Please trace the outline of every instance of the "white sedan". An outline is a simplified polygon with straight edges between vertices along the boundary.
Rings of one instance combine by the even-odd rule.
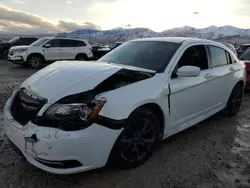
[[[123,44],[103,57],[98,62],[71,62],[63,61],[57,62],[41,70],[26,80],[21,86],[19,90],[15,91],[6,104],[4,111],[4,124],[6,133],[14,149],[18,151],[33,165],[51,173],[64,174],[76,173],[102,167],[108,162],[120,168],[126,168],[135,167],[145,162],[150,156],[154,148],[161,140],[190,127],[222,110],[228,116],[234,116],[240,108],[245,80],[245,65],[239,61],[233,52],[221,44],[206,40],[183,38],[151,38],[130,41]]]

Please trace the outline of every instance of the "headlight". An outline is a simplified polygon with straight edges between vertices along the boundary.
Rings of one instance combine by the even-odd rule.
[[[15,52],[17,53],[21,53],[27,51],[27,49],[16,49]]]
[[[95,119],[101,110],[104,105],[106,101],[107,100],[103,98],[99,100],[94,100],[91,102],[87,104],[83,103],[61,104],[55,104],[50,107],[45,113],[45,116],[50,119],[57,120],[68,120],[72,122],[78,123],[85,122]]]

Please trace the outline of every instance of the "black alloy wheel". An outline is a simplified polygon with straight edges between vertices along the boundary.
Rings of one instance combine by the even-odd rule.
[[[146,109],[142,108],[135,111],[129,118],[126,126],[117,141],[115,145],[111,154],[110,160],[112,164],[121,168],[130,168],[138,166],[146,162],[151,155],[155,146],[159,139],[159,123],[156,117],[152,112]]]
[[[239,110],[242,102],[243,92],[243,85],[238,83],[234,88],[231,94],[227,103],[227,105],[225,109],[223,111],[226,115],[230,117],[236,115]]]
[[[31,56],[28,60],[28,63],[31,68],[38,68],[42,67],[43,61],[43,60],[40,56],[36,55]]]

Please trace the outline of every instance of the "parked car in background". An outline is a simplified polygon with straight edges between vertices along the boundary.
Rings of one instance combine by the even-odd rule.
[[[78,61],[62,61],[54,63],[43,69],[24,81],[19,89],[15,91],[7,102],[4,109],[4,123],[5,131],[14,148],[18,148],[28,161],[35,166],[51,173],[64,174],[76,173],[102,167],[108,162],[117,167],[124,168],[135,167],[142,164],[148,160],[154,148],[161,140],[190,127],[222,110],[228,117],[236,114],[241,106],[242,96],[245,80],[245,65],[236,57],[234,53],[222,44],[206,40],[182,38],[146,38],[127,42],[112,51],[97,61],[82,63]]]
[[[250,46],[250,44],[244,44],[242,45],[236,50],[238,55],[238,57],[240,57],[242,53],[243,54]]]
[[[233,45],[229,43],[221,43],[223,44],[228,48],[237,56],[238,56],[238,55],[234,46],[235,45]]]
[[[20,46],[12,47],[9,52],[8,59],[11,62],[22,65],[28,66],[32,68],[39,68],[45,63],[53,62],[59,60],[88,60],[93,58],[92,48],[87,41],[81,39],[53,38],[49,37],[47,38],[43,38],[33,43],[29,46]]]
[[[97,51],[99,49],[103,48],[103,46],[101,45],[94,44],[96,45],[91,45],[93,51]]]
[[[103,56],[109,52],[113,50],[122,44],[122,42],[117,42],[113,44],[112,45],[101,48],[94,52],[94,57],[97,59],[101,58]]]
[[[10,48],[14,46],[30,45],[32,43],[38,40],[38,38],[32,37],[16,37],[7,42],[1,42],[0,45],[0,56],[1,56],[5,59],[9,58],[8,57],[8,53]]]
[[[239,59],[245,63],[246,69],[246,80],[247,78],[245,88],[248,90],[250,90],[250,48],[249,48],[244,52],[243,53],[239,58]]]

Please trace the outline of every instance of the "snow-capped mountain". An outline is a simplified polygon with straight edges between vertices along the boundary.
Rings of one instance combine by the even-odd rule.
[[[192,28],[194,27],[185,26],[183,27],[170,29],[162,32],[155,32],[149,29],[145,28],[135,28],[133,29],[117,28],[110,30],[102,30],[104,31],[86,29],[82,30],[78,30],[70,33],[62,33],[57,35],[60,36],[76,38],[84,38],[88,40],[92,43],[97,42],[107,43],[108,42],[125,41],[137,38],[156,37],[164,37],[162,36],[171,37],[188,37],[201,38],[220,41],[230,41],[233,43],[240,43],[245,41],[248,42],[250,41],[250,29],[242,29],[231,26],[221,26],[223,27],[211,26],[206,28],[200,29]]]
[[[78,30],[67,34],[63,33],[57,35],[60,36],[61,36],[73,38],[84,38],[91,41],[92,42],[108,42],[125,41],[137,38],[155,37],[159,37],[164,35],[162,33],[158,33],[146,28],[138,28],[130,29],[118,28],[114,28],[116,29],[100,31],[98,30]]]
[[[184,27],[176,28],[168,30],[166,30],[162,32],[164,36],[175,36],[190,37],[194,37],[208,39],[215,40],[220,39],[224,37],[230,37],[237,36],[241,37],[250,38],[250,29],[242,29],[231,26],[221,26],[223,27],[212,26],[202,29],[197,29],[192,27],[186,26]]]

